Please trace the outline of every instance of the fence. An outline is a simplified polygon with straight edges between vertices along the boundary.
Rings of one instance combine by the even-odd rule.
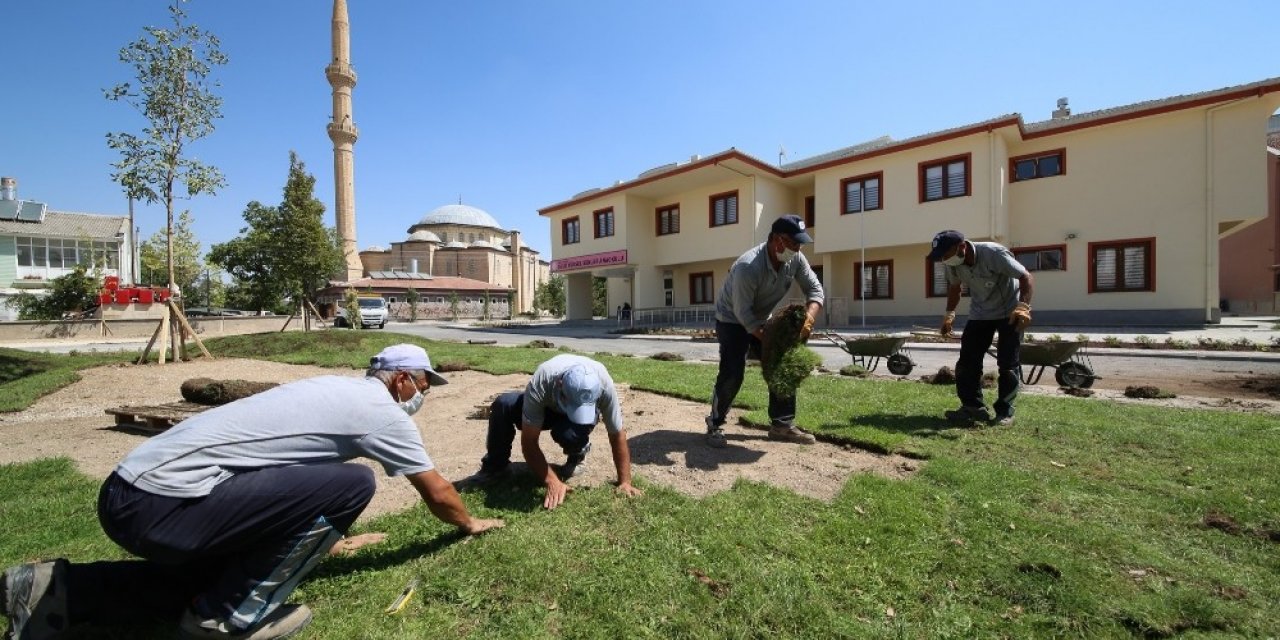
[[[712,327],[715,323],[715,305],[701,305],[684,307],[664,307],[624,310],[620,311],[617,316],[617,322],[620,327],[676,326],[697,327],[703,326]],[[841,297],[828,297],[816,324],[821,327],[834,326],[842,326],[848,323],[848,299]],[[781,308],[794,304],[805,304],[805,298],[794,297],[784,299],[777,307]]]

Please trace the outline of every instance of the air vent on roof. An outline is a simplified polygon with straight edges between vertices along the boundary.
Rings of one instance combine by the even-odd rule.
[[[601,190],[601,189],[597,187],[595,188],[591,188],[578,193],[573,196],[573,199],[575,199],[589,195],[597,192]]]
[[[1068,103],[1068,98],[1064,97],[1057,100],[1057,109],[1052,112],[1052,119],[1064,119],[1070,117],[1071,113]]]
[[[637,177],[641,178],[669,171],[677,167],[677,163],[667,163],[650,169],[640,173]]]

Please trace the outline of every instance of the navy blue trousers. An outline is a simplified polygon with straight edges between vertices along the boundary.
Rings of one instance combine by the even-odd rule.
[[[209,495],[201,498],[175,498],[155,495],[132,486],[113,473],[101,487],[98,506],[99,519],[107,536],[140,559],[69,565],[68,608],[71,623],[128,624],[161,619],[176,620],[187,606],[203,616],[228,619],[240,629],[250,628],[286,600],[298,582],[348,529],[371,500],[376,487],[371,469],[357,464],[336,463],[277,467],[239,473],[217,485]]]
[[[709,417],[710,424],[717,428],[725,424],[728,412],[744,380],[747,354],[753,342],[759,348],[759,340],[749,333],[743,325],[716,321],[716,331],[719,348],[719,367],[712,398],[711,413]],[[794,422],[796,411],[796,396],[781,396],[769,391],[768,414],[773,426],[791,426]]]
[[[508,392],[497,397],[490,406],[488,429],[486,441],[486,454],[482,460],[482,470],[499,470],[507,467],[510,463],[511,451],[514,439],[522,423],[524,392]],[[548,409],[545,413],[542,429],[550,431],[553,441],[560,445],[566,456],[580,455],[589,444],[591,432],[595,425],[579,425],[571,422],[564,413]]]
[[[956,365],[956,381],[957,395],[964,406],[974,408],[985,407],[981,383],[983,360],[992,343],[993,338],[997,338],[998,396],[992,407],[997,417],[1012,417],[1020,383],[1020,346],[1022,334],[1006,319],[989,320],[968,320],[963,329],[960,355]]]

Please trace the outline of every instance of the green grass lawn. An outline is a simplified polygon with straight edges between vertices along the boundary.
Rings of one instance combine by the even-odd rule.
[[[389,541],[349,558],[327,560],[295,595],[317,612],[305,638],[766,637],[1167,637],[1268,637],[1280,629],[1280,466],[1280,422],[1273,416],[1124,405],[1072,398],[1023,397],[1016,427],[955,431],[936,416],[956,403],[949,387],[821,375],[806,382],[800,391],[800,423],[821,437],[929,460],[911,481],[853,476],[830,505],[758,483],[740,482],[731,491],[698,501],[643,480],[644,498],[623,500],[606,487],[578,491],[553,513],[540,510],[539,488],[527,483],[463,495],[470,508],[482,516],[507,518],[507,528],[475,539],[462,539],[419,507],[363,524],[360,529],[390,531]],[[0,467],[0,562],[62,555],[79,562],[122,555],[98,530],[94,510],[97,483],[75,472],[64,459]],[[384,332],[347,331],[234,337],[209,341],[214,354],[358,368],[384,344],[409,340],[426,345],[436,363],[461,362],[491,373],[529,372],[555,350],[436,343]],[[600,355],[619,382],[706,402],[716,370],[713,366]],[[763,422],[767,395],[757,376],[751,374],[738,399],[750,420]],[[412,602],[397,616],[381,612],[413,577],[422,582]],[[164,636],[167,630],[117,630],[115,637]]]

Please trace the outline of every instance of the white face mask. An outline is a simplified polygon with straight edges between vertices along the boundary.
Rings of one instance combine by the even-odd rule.
[[[797,252],[784,246],[778,254],[778,259],[782,264],[786,264],[790,262],[792,258],[794,258]]]
[[[958,254],[942,261],[943,264],[949,267],[953,267],[961,265],[964,261],[964,257]]]
[[[416,391],[413,397],[406,401],[400,403],[401,408],[409,415],[413,415],[419,411],[423,404],[425,399],[425,394],[420,391]]]

